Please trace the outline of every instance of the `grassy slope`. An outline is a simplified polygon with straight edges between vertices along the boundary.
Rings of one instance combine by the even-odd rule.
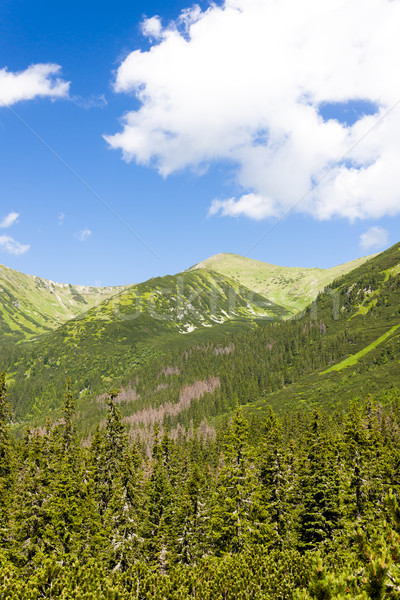
[[[197,343],[206,343],[221,332],[245,329],[256,319],[277,320],[286,317],[286,311],[260,295],[252,293],[230,279],[205,270],[153,279],[120,292],[78,317],[66,323],[34,344],[28,345],[21,355],[13,358],[7,369],[17,418],[25,418],[27,414],[34,415],[34,404],[42,414],[44,406],[52,410],[59,405],[67,377],[71,377],[75,393],[85,394],[88,388],[92,394],[103,392],[117,381],[152,359],[175,348],[184,348]]]
[[[264,412],[271,405],[277,412],[298,409],[308,409],[317,405],[331,411],[339,410],[355,398],[365,398],[368,394],[383,395],[388,388],[400,387],[400,243],[391,248],[342,278],[334,286],[340,295],[341,314],[338,321],[331,321],[330,326],[331,332],[343,330],[349,339],[354,338],[352,350],[329,367],[306,375],[299,381],[280,390],[272,393],[248,407],[250,413]],[[318,300],[318,318],[328,322],[331,309],[331,299],[321,295]]]
[[[227,400],[238,398],[240,403],[249,403],[248,409],[257,415],[271,405],[277,410],[307,409],[317,404],[334,411],[353,397],[384,389],[400,381],[400,302],[400,243],[332,283],[330,292],[319,296],[316,303],[316,312],[309,309],[295,319],[281,324],[276,321],[286,316],[281,307],[269,305],[270,316],[276,322],[259,327],[257,317],[265,310],[266,298],[254,295],[254,304],[249,303],[249,290],[239,288],[235,282],[201,269],[176,276],[156,279],[130,288],[104,302],[97,308],[69,322],[31,347],[8,372],[15,383],[10,389],[18,417],[40,419],[59,406],[66,376],[72,376],[75,393],[81,391],[82,418],[95,422],[95,416],[85,414],[93,409],[93,396],[120,382],[141,381],[141,407],[151,407],[178,398],[181,387],[199,378],[218,376],[223,365],[221,390],[202,402],[202,414],[217,417],[226,410]],[[181,368],[176,388],[158,391],[158,373],[163,364],[175,365],[178,358]],[[237,291],[235,320],[222,322],[229,311],[229,293],[236,286]],[[266,395],[262,386],[277,375],[284,388]],[[215,356],[212,344],[233,345],[233,354]],[[143,299],[144,309],[135,319],[131,318],[139,296]],[[332,292],[337,296],[339,319],[334,318]],[[195,351],[191,359],[182,358],[189,346]],[[135,412],[135,404],[127,404],[126,417]],[[293,346],[293,335],[303,334],[300,344]],[[215,305],[211,300],[214,295],[220,299]],[[153,311],[167,318],[155,318]],[[182,297],[178,302],[177,284]],[[335,365],[340,368],[323,373]],[[193,332],[183,334],[196,326]]]
[[[210,269],[232,278],[248,288],[268,297],[275,303],[285,307],[293,314],[302,310],[314,300],[320,292],[334,280],[358,267],[373,256],[358,259],[329,269],[287,267],[283,267],[270,264],[233,254],[218,254],[194,266],[191,270],[202,268]]]
[[[13,343],[28,340],[53,330],[66,321],[84,312],[124,288],[76,286],[56,283],[36,276],[30,276],[0,265],[0,289],[1,293],[0,314],[0,343]]]

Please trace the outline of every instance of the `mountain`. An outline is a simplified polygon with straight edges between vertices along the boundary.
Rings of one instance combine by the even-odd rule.
[[[134,376],[122,380],[124,391],[121,397],[121,407],[125,420],[134,433],[157,423],[173,431],[218,422],[239,404],[245,407],[246,412],[257,420],[271,408],[278,413],[308,412],[317,406],[330,412],[341,411],[355,398],[365,399],[370,392],[385,401],[385,394],[400,383],[400,243],[334,281],[316,300],[315,304],[293,319],[271,323],[259,321],[250,329],[229,333],[221,331],[209,344],[193,345],[189,353],[177,348],[168,355],[158,357],[136,370]]]
[[[129,287],[34,342],[20,346],[11,353],[3,352],[3,365],[7,370],[15,420],[22,426],[24,422],[41,423],[51,414],[57,415],[67,378],[71,376],[73,393],[79,398],[80,428],[87,432],[104,418],[104,392],[116,386],[121,388],[121,409],[127,424],[135,430],[160,424],[172,428],[198,426],[205,420],[220,419],[239,403],[254,414],[261,414],[271,405],[278,411],[306,410],[318,404],[335,411],[357,394],[365,395],[374,387],[379,393],[398,381],[400,352],[399,338],[400,244],[389,250],[367,260],[351,271],[336,279],[319,294],[315,302],[293,318],[288,318],[288,311],[264,296],[251,291],[234,280],[207,269],[198,268],[173,276],[152,279],[145,283]]]
[[[286,308],[290,314],[295,314],[302,310],[313,301],[324,288],[337,278],[351,271],[371,259],[374,255],[358,259],[329,269],[313,268],[282,267],[234,254],[222,253],[213,256],[193,266],[190,270],[203,269],[209,269],[231,278],[252,290],[269,298],[274,302]]]
[[[100,287],[78,286],[57,283],[35,276],[29,276],[4,266],[0,265],[0,290],[1,294],[0,313],[0,343],[14,343],[29,340],[53,330],[68,320],[86,311],[125,287]]]
[[[82,395],[106,390],[114,382],[131,373],[141,365],[177,347],[187,347],[195,343],[207,343],[221,331],[232,331],[247,328],[256,320],[275,321],[287,317],[287,311],[264,297],[245,288],[231,279],[209,271],[201,270],[152,279],[144,283],[132,286],[112,296],[76,318],[70,320],[51,333],[44,336],[36,343],[21,349],[21,354],[8,358],[8,380],[13,389],[14,407],[18,418],[35,413],[32,407],[36,404],[36,413],[42,414],[58,405],[67,378],[71,376],[74,391]]]
[[[238,403],[257,419],[272,406],[275,412],[311,411],[316,405],[332,412],[344,409],[354,397],[365,398],[372,392],[383,399],[387,390],[397,385],[400,379],[400,243],[336,280],[319,295],[315,303],[295,318],[279,322],[255,321],[253,327],[227,331],[222,329],[215,331],[213,338],[193,339],[190,350],[171,346],[169,354],[159,355],[129,373],[125,372],[120,381],[123,388],[121,408],[125,421],[134,433],[158,424],[176,431],[181,427],[202,426],[206,420],[209,424],[233,410]],[[92,415],[100,414],[97,400],[86,405]]]
[[[0,308],[0,345],[7,343],[12,344],[31,340],[56,329],[62,324],[86,312],[103,301],[132,286],[108,287],[91,287],[57,283],[35,276],[30,276],[0,265],[0,289],[2,293]],[[188,272],[203,269],[221,275],[271,301],[271,314],[273,305],[281,307],[275,315],[286,318],[307,306],[323,288],[339,276],[355,268],[371,257],[367,257],[329,269],[308,269],[280,267],[232,254],[218,254],[191,268]]]

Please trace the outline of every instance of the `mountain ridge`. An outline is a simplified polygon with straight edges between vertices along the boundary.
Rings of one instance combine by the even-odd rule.
[[[0,265],[0,289],[2,296],[0,307],[0,343],[17,343],[36,338],[55,329],[63,323],[87,310],[113,294],[123,290],[126,286],[112,287],[114,286],[96,287],[57,283],[38,276],[27,275],[4,265]]]
[[[293,315],[302,310],[315,299],[322,290],[333,281],[342,275],[353,270],[365,262],[376,256],[376,254],[360,258],[326,269],[315,267],[306,268],[300,267],[284,267],[231,253],[219,253],[192,266],[188,270],[195,270],[199,268],[209,269],[230,277],[252,290],[268,297],[275,303],[283,306]]]
[[[400,357],[400,349],[392,348],[398,338],[399,306],[396,294],[400,283],[400,257],[398,244],[333,281],[316,299],[315,303],[291,318],[286,309],[229,278],[208,269],[194,269],[176,275],[157,278],[124,289],[37,340],[20,346],[10,354],[3,352],[2,365],[6,368],[15,417],[22,426],[24,422],[41,423],[51,414],[57,414],[66,380],[70,377],[73,392],[79,399],[80,413],[85,426],[101,421],[103,412],[95,399],[111,388],[123,386],[125,390],[124,417],[128,419],[137,411],[157,410],[155,414],[168,416],[171,426],[191,418],[199,425],[199,418],[216,418],[238,403],[265,406],[271,394],[282,398],[282,405],[293,407],[304,395],[318,397],[318,402],[323,402],[316,390],[325,389],[330,381],[339,381],[348,357],[354,364],[347,368],[353,371],[382,353]],[[185,404],[183,415],[162,408],[178,402],[184,385],[206,390],[206,382],[219,380],[219,385],[198,402]],[[302,381],[312,381],[310,389],[293,398],[291,385],[300,386]],[[381,386],[385,385],[385,366],[379,366]],[[397,364],[390,362],[390,380],[396,372]],[[159,379],[164,370],[171,375]]]

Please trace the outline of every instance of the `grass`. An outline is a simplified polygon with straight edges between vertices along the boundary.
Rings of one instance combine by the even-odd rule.
[[[218,254],[194,266],[191,270],[201,268],[209,269],[230,277],[250,289],[267,297],[273,302],[286,308],[292,315],[305,309],[318,295],[321,291],[336,279],[365,263],[373,256],[358,259],[329,269],[314,268],[284,267],[270,264],[233,254]]]
[[[389,330],[372,343],[367,346],[360,351],[355,354],[350,356],[339,363],[322,372],[322,375],[329,373],[333,371],[340,371],[347,367],[354,365],[364,356],[370,352],[383,342],[393,333],[400,327],[400,324],[394,326]]]
[[[0,313],[0,343],[18,343],[33,339],[56,329],[62,324],[86,311],[124,288],[120,287],[101,287],[79,286],[57,283],[38,277],[24,274],[4,266],[0,265],[0,290],[1,294]]]

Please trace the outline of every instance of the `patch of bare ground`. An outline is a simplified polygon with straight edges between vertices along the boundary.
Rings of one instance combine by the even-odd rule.
[[[175,417],[182,411],[190,407],[192,400],[198,400],[206,393],[213,393],[216,389],[220,387],[220,381],[219,377],[212,377],[204,381],[197,381],[191,385],[184,386],[180,393],[178,403],[168,402],[158,407],[150,407],[142,410],[130,416],[124,417],[123,421],[133,427],[153,425],[156,423],[162,423],[166,417]]]
[[[156,388],[156,391],[158,391],[166,389],[171,386],[167,385],[169,384],[162,383],[160,384],[158,384]]]

